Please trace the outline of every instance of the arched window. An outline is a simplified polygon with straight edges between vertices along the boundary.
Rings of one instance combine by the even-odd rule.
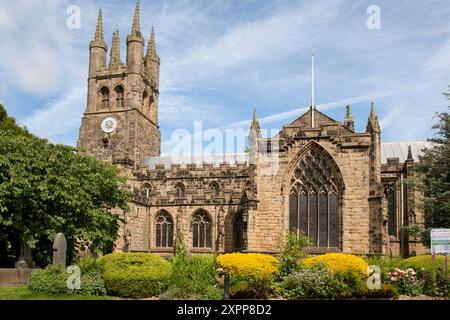
[[[312,240],[312,246],[320,248],[338,248],[338,220],[339,192],[337,179],[330,167],[329,164],[319,152],[311,149],[298,164],[294,171],[291,182],[291,186],[289,202],[289,227],[291,231],[297,232],[301,231]]]
[[[108,88],[106,87],[102,87],[100,91],[101,99],[101,103],[102,109],[109,109],[109,99],[110,93]]]
[[[175,196],[181,198],[186,196],[186,192],[185,187],[183,183],[180,182],[175,185]]]
[[[124,89],[121,85],[117,85],[115,89],[116,97],[116,104],[117,108],[124,108]]]
[[[210,184],[210,190],[213,192],[214,196],[220,196],[221,191],[221,187],[219,183],[220,182],[214,181]]]
[[[207,212],[203,210],[201,210],[194,214],[193,221],[193,233],[192,237],[193,241],[193,248],[211,248],[211,242],[212,234],[211,221]]]
[[[396,206],[395,185],[393,184],[389,184],[385,186],[385,194],[387,199],[388,225],[388,231],[389,235],[397,237],[397,223]]]
[[[156,221],[156,241],[155,245],[159,248],[168,248],[173,247],[173,243],[174,231],[173,221],[169,213],[164,210],[157,214]]]
[[[141,196],[148,198],[149,198],[150,194],[153,190],[152,186],[148,183],[144,183],[142,186],[141,191]]]

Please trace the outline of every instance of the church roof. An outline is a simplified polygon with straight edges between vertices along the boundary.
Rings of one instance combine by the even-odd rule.
[[[219,166],[221,164],[227,164],[233,167],[239,164],[243,164],[248,165],[249,159],[249,153],[230,153],[229,154],[182,156],[175,156],[145,157],[141,163],[142,166],[148,166],[150,169],[154,169],[156,165],[164,165],[166,169],[170,169],[171,165],[180,165],[183,169],[189,164],[196,164],[198,168],[203,164],[207,164],[215,166]],[[406,161],[408,154],[408,146],[411,146],[411,150],[414,161],[419,161],[419,157],[423,154],[422,149],[431,147],[432,143],[425,141],[398,141],[394,142],[387,142],[381,143],[381,163],[386,164],[388,158],[399,158],[399,162],[402,163]]]
[[[408,151],[408,146],[411,146],[411,150],[414,161],[419,161],[419,158],[423,153],[422,149],[430,147],[432,143],[425,141],[398,141],[396,142],[387,142],[381,143],[381,163],[383,164],[387,163],[387,158],[399,158],[399,162],[402,163],[407,159]]]
[[[149,157],[144,158],[140,165],[144,166],[148,166],[150,169],[154,169],[156,165],[164,165],[166,169],[169,169],[171,165],[180,165],[183,169],[189,164],[196,164],[198,168],[203,164],[207,164],[215,166],[219,166],[221,164],[227,164],[232,167],[236,166],[238,164],[243,164],[248,165],[249,159],[248,153],[232,153],[228,154],[209,155],[179,156],[171,156]]]

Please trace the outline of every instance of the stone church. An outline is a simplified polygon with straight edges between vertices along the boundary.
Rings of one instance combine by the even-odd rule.
[[[150,252],[165,255],[172,255],[177,236],[184,233],[187,248],[192,253],[252,252],[277,253],[280,236],[289,232],[302,232],[311,238],[311,253],[340,252],[359,254],[379,254],[406,255],[423,253],[425,249],[418,240],[404,232],[407,225],[424,223],[421,194],[408,187],[407,180],[413,176],[423,142],[381,144],[381,129],[372,103],[365,132],[355,132],[354,120],[348,106],[345,119],[341,122],[328,117],[314,107],[291,123],[283,127],[279,134],[269,139],[263,138],[257,118],[254,113],[249,136],[250,150],[245,154],[232,155],[234,162],[228,161],[226,154],[220,163],[167,163],[167,158],[160,157],[161,138],[158,115],[160,58],[157,52],[153,27],[147,46],[140,28],[138,3],[136,7],[131,32],[126,39],[126,64],[121,60],[119,31],[114,32],[109,56],[103,34],[102,15],[100,10],[94,39],[90,43],[90,53],[87,107],[82,119],[78,143],[80,153],[117,165],[129,179],[125,187],[134,194],[128,212],[114,210],[125,222],[121,227],[116,251]],[[266,159],[276,159],[276,171],[273,167],[275,162]]]

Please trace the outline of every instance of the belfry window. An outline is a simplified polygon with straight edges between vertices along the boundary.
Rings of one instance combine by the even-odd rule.
[[[184,184],[180,182],[175,185],[175,196],[181,198],[186,196],[186,193]]]
[[[193,246],[195,248],[211,248],[211,240],[212,236],[211,221],[207,212],[203,210],[201,210],[195,214],[193,218],[192,232]]]
[[[214,181],[210,184],[210,189],[213,193],[215,197],[220,196],[221,191],[221,187],[219,183],[220,182]]]
[[[122,86],[120,85],[115,88],[116,98],[116,104],[117,108],[124,108],[124,90]]]
[[[156,220],[156,247],[163,248],[167,248],[173,247],[173,235],[174,231],[173,222],[169,213],[164,210],[157,215]]]
[[[103,109],[109,109],[109,99],[110,93],[108,88],[106,87],[102,87],[100,91],[101,99],[101,104]]]
[[[150,194],[151,193],[153,189],[151,185],[149,183],[145,183],[145,185],[144,183],[141,189],[141,196],[148,198],[149,198]]]
[[[338,248],[338,219],[339,193],[337,180],[326,159],[317,152],[311,149],[304,157],[295,168],[291,183],[289,203],[289,225],[290,231],[299,233],[301,231],[312,240],[312,247],[323,248]]]
[[[397,236],[397,223],[396,206],[395,185],[393,184],[389,184],[385,186],[385,193],[387,201],[388,224],[388,234],[391,236]]]

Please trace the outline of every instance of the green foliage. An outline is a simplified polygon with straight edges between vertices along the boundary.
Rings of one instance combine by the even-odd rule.
[[[267,299],[273,292],[274,283],[275,279],[273,276],[267,277],[263,277],[252,275],[242,275],[240,276],[234,276],[230,277],[230,296],[234,299]]]
[[[97,270],[91,269],[87,272],[81,272],[81,289],[69,289],[67,285],[67,281],[70,275],[62,266],[52,266],[50,265],[45,268],[34,271],[27,283],[27,288],[34,292],[48,294],[71,295],[94,295],[101,296],[106,295],[106,291],[102,273]]]
[[[340,279],[332,272],[328,271],[324,265],[318,264],[311,267],[304,268],[291,274],[284,278],[280,285],[276,289],[278,293],[289,300],[308,299],[334,299],[344,297],[348,295],[348,289],[344,282]]]
[[[441,296],[450,297],[450,280],[448,274],[448,266],[446,271],[445,268],[445,256],[437,256],[434,260],[432,256],[425,255],[423,256],[417,256],[406,259],[400,264],[404,268],[411,268],[415,270],[420,278],[424,279],[423,292],[424,293],[431,296]]]
[[[223,294],[223,290],[215,282],[215,278],[217,274],[217,270],[216,257],[213,255],[203,255],[187,257],[188,256],[182,254],[172,258],[173,266],[172,273],[170,281],[169,288],[164,295],[164,298],[169,299],[196,299],[217,300],[222,298]]]
[[[166,290],[170,279],[172,268],[171,264],[163,258],[155,254],[143,253],[116,253],[106,255],[99,259],[104,271],[104,275],[105,283],[108,294],[116,296],[134,298],[145,298],[161,294]]]
[[[173,263],[176,263],[179,259],[179,261],[183,261],[186,259],[187,255],[187,250],[186,248],[184,234],[182,233],[180,233],[176,241],[176,247],[175,254],[173,259]]]
[[[307,253],[304,252],[304,248],[310,245],[311,241],[308,237],[304,236],[302,231],[298,237],[295,232],[291,232],[282,236],[279,242],[280,256],[281,265],[280,266],[280,276],[286,276],[294,272],[299,270],[299,260],[306,257]]]
[[[55,145],[26,133],[18,134],[15,128],[4,114],[4,109],[0,107],[0,127],[6,127],[7,131],[0,130],[0,234],[6,235],[10,238],[20,235],[34,251],[36,257],[44,266],[50,262],[52,253],[51,244],[56,234],[63,231],[68,243],[68,262],[72,261],[76,240],[88,243],[91,249],[111,252],[117,236],[119,217],[110,212],[112,208],[120,208],[126,210],[129,194],[120,188],[127,178],[119,177],[119,169],[111,165],[86,157],[79,156],[75,149],[69,146]]]
[[[27,287],[31,290],[37,292],[49,294],[71,294],[67,286],[67,280],[69,275],[62,266],[53,266],[49,265],[44,269],[39,269],[33,272],[30,278],[27,283]]]
[[[450,134],[450,114],[447,112],[437,113],[437,123],[431,127],[437,131],[434,137],[427,140],[433,143],[431,147],[424,150],[422,160],[418,167],[419,176],[421,181],[420,188],[424,191],[425,199],[425,218],[427,227],[432,228],[450,228]],[[422,234],[425,236],[425,242],[429,245],[429,229]],[[446,93],[447,99],[450,99],[450,93]]]
[[[9,132],[15,135],[21,135],[30,137],[32,136],[28,131],[26,128],[22,128],[16,124],[15,119],[9,116],[8,115],[6,110],[2,104],[0,104],[0,131]]]
[[[91,258],[89,257],[84,257],[86,258],[81,258],[78,262],[77,266],[78,265],[81,271],[81,274],[94,273],[102,273],[103,269],[98,259]]]
[[[382,283],[386,283],[389,282],[389,278],[387,274],[388,272],[392,272],[394,268],[399,266],[401,265],[403,260],[402,258],[380,257],[372,257],[368,259],[368,264],[371,265],[379,266],[380,267],[381,275],[381,279]]]
[[[443,268],[445,260],[445,256],[436,256],[436,259],[429,255],[418,256],[409,258],[404,260],[399,264],[401,268],[405,269],[410,268],[415,269],[413,270],[419,271],[422,269],[427,272],[431,272],[434,270],[436,271]]]
[[[425,281],[414,269],[410,268],[403,270],[399,268],[395,268],[392,272],[388,273],[388,277],[391,284],[396,286],[399,292],[402,294],[410,296],[417,296],[423,293],[423,290]]]

